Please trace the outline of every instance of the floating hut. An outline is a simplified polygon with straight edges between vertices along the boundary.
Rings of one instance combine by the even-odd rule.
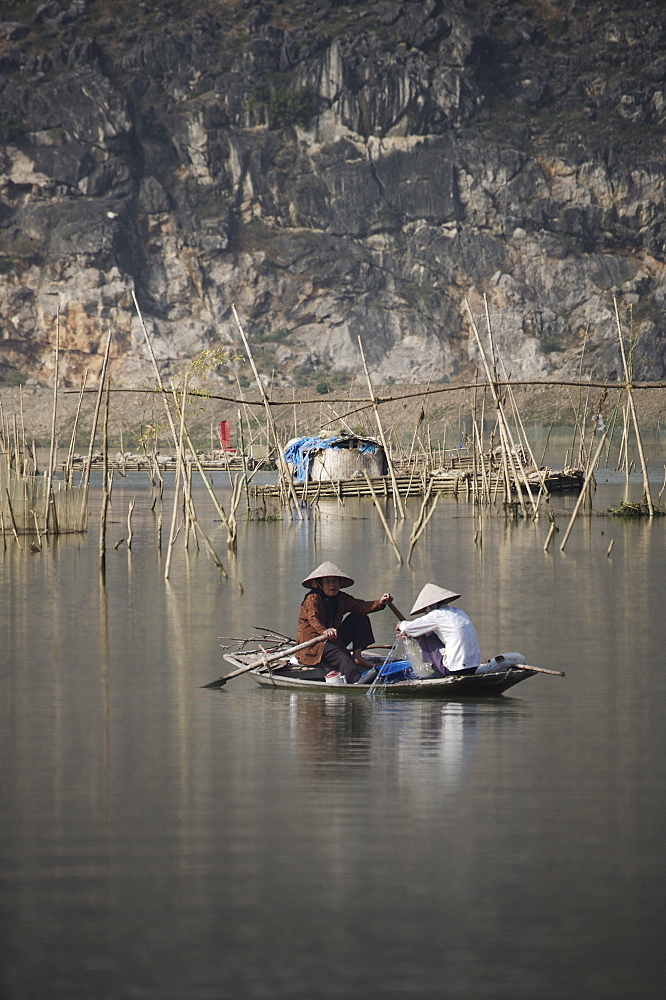
[[[284,451],[285,459],[296,481],[300,483],[364,479],[365,474],[372,478],[385,476],[389,468],[383,446],[377,439],[348,434],[332,436],[321,435],[314,437],[293,438],[287,445]]]

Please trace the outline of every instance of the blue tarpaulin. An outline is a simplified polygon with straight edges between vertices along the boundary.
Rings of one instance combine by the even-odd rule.
[[[313,452],[327,448],[339,438],[335,437],[324,439],[317,437],[303,437],[289,445],[285,451],[285,460],[295,467],[296,482],[305,482],[309,477],[310,466]]]
[[[303,437],[293,442],[286,448],[284,453],[286,461],[295,467],[296,482],[304,482],[309,479],[312,457],[315,452],[338,447],[349,447],[349,437],[334,436],[329,438],[313,437]],[[374,454],[377,450],[377,445],[372,442],[359,439],[356,448],[359,452]]]

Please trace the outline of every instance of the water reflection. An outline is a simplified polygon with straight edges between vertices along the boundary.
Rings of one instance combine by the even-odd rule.
[[[330,995],[437,997],[447,983],[458,1000],[560,999],[581,992],[595,1000],[625,1000],[640,981],[643,1000],[661,998],[659,893],[654,891],[666,836],[664,770],[656,765],[666,738],[666,617],[663,612],[666,535],[664,524],[591,517],[577,525],[565,554],[542,552],[548,525],[483,516],[483,545],[474,542],[480,519],[468,505],[443,499],[411,568],[396,564],[377,518],[364,503],[327,504],[322,521],[243,524],[237,560],[226,560],[223,530],[203,497],[198,509],[230,571],[226,583],[204,553],[176,547],[170,580],[165,586],[150,492],[136,480],[115,486],[110,539],[124,534],[127,502],[136,495],[133,550],[108,550],[105,586],[99,580],[97,538],[58,537],[36,554],[0,546],[0,737],[3,994],[14,1000],[43,995],[59,1000],[80,996],[189,1000],[227,996],[291,998]],[[404,607],[428,578],[459,588],[487,655],[517,648],[542,666],[567,670],[566,678],[535,677],[500,699],[454,703],[268,691],[241,677],[219,693],[199,689],[224,669],[217,636],[250,634],[258,624],[293,634],[305,573],[331,554],[357,577],[356,593],[392,592]],[[372,617],[378,642],[392,642],[394,623],[387,611]],[[418,503],[396,531],[403,550]],[[625,490],[608,483],[605,507]]]
[[[342,696],[330,693],[288,693],[277,691],[265,696],[287,701],[291,741],[299,764],[311,776],[342,777],[346,772],[358,777],[359,769],[380,767],[399,781],[415,781],[425,772],[436,774],[441,789],[454,789],[464,782],[473,763],[480,732],[498,731],[519,722],[522,715],[519,703],[498,698],[452,702],[423,699],[400,699],[381,696]]]

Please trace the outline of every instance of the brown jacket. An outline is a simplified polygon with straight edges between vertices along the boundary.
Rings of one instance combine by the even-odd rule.
[[[361,614],[368,614],[382,609],[381,600],[367,601],[355,599],[344,591],[340,591],[337,598],[337,609],[334,622],[330,626],[326,626],[325,601],[324,596],[321,592],[309,593],[305,598],[301,606],[298,623],[297,640],[299,644],[324,633],[328,627],[338,628],[344,616],[350,612]],[[314,666],[320,662],[325,644],[323,642],[301,650],[298,655],[299,661],[307,666]]]

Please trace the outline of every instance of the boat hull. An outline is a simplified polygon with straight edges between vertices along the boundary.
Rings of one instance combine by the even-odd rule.
[[[446,699],[465,697],[476,698],[498,696],[511,687],[534,675],[535,671],[527,669],[509,669],[503,671],[458,677],[451,675],[442,678],[405,680],[387,684],[377,684],[372,688],[373,694],[394,697],[420,697]],[[248,673],[260,686],[293,691],[314,692],[337,696],[367,695],[371,689],[371,685],[332,685],[316,679],[303,679],[277,670],[271,671],[261,668]]]

